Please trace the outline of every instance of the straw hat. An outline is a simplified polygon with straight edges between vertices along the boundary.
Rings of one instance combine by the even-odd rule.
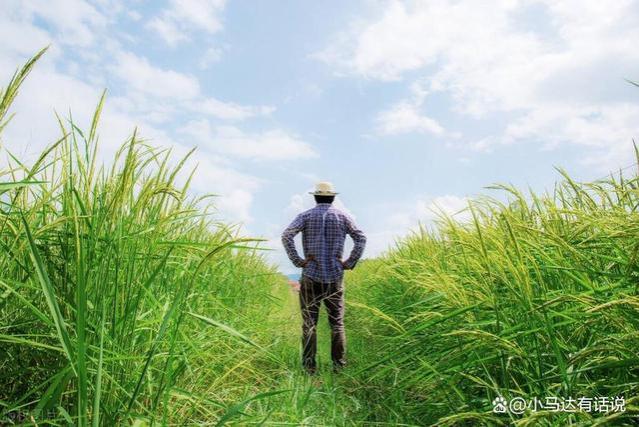
[[[334,191],[334,188],[332,183],[328,182],[318,182],[315,186],[315,191],[313,192],[309,192],[309,195],[310,194],[321,196],[332,196],[338,194],[338,193]]]

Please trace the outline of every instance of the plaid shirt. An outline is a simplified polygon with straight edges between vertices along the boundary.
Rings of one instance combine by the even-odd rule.
[[[344,267],[352,269],[363,254],[366,241],[366,237],[349,216],[327,203],[319,203],[313,208],[298,215],[282,234],[282,242],[289,258],[296,267],[302,267],[305,259],[313,257],[303,269],[302,275],[313,280],[324,283],[336,282],[342,279]],[[350,235],[354,242],[353,250],[343,266],[341,262],[346,234]],[[301,230],[304,259],[299,256],[295,247],[294,238]]]

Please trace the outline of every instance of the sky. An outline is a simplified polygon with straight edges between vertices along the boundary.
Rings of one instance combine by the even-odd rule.
[[[540,191],[549,190],[560,177],[554,167],[562,167],[578,180],[596,179],[634,163],[632,140],[639,137],[639,90],[625,80],[639,80],[639,2],[622,0],[537,1],[527,0],[463,1],[278,1],[170,0],[166,1],[68,0],[3,0],[0,10],[0,86],[6,84],[15,69],[46,44],[51,47],[29,77],[11,111],[17,114],[1,137],[1,146],[27,159],[60,137],[54,114],[69,115],[85,129],[103,89],[108,93],[100,131],[101,159],[107,163],[134,128],[155,146],[172,148],[178,158],[197,146],[189,167],[197,166],[192,194],[216,193],[217,218],[239,225],[245,235],[267,238],[268,258],[286,273],[296,272],[282,251],[278,236],[297,213],[314,205],[309,192],[316,181],[331,180],[339,193],[337,205],[348,211],[368,236],[367,257],[376,256],[420,223],[431,224],[440,210],[463,218],[467,199],[481,195],[500,196],[486,187],[499,182]]]

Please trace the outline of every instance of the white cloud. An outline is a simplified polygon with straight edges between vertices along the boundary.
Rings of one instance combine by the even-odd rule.
[[[247,133],[236,127],[227,125],[213,126],[205,119],[189,121],[180,131],[191,137],[204,148],[231,155],[236,157],[257,160],[290,160],[316,157],[317,154],[311,145],[292,134],[280,129],[273,129],[261,132]]]
[[[536,109],[509,124],[501,141],[506,143],[524,139],[530,139],[542,142],[545,149],[551,149],[562,143],[569,141],[576,143],[588,148],[580,160],[585,164],[593,166],[603,171],[609,165],[624,166],[632,159],[628,159],[629,140],[632,136],[632,132],[639,132],[639,105],[628,103],[619,102],[606,105],[588,105],[576,107],[556,106],[548,106],[543,109]]]
[[[400,102],[389,109],[380,113],[377,118],[378,130],[383,134],[397,134],[414,132],[427,133],[438,135],[444,134],[444,129],[436,120],[421,114],[416,105],[406,102]]]
[[[570,143],[588,146],[590,153],[608,153],[609,160],[631,156],[630,139],[637,136],[637,110],[629,105],[622,78],[639,74],[639,52],[631,41],[639,39],[639,8],[635,1],[602,2],[598,0],[576,1],[497,0],[488,7],[479,1],[385,1],[372,19],[354,21],[348,29],[337,36],[327,49],[314,56],[332,65],[336,71],[384,81],[404,79],[408,76],[420,75],[412,87],[422,87],[425,93],[444,92],[452,99],[452,112],[473,118],[485,118],[507,113],[515,120],[501,132],[491,135],[474,144],[475,148],[484,149],[496,144],[517,142],[526,138],[539,137],[554,144]],[[447,123],[437,123],[414,107],[421,104],[411,98],[400,102],[378,116],[380,130],[387,133],[414,132],[441,132]],[[618,166],[615,162],[599,165],[603,168]],[[612,117],[613,112],[621,114],[617,119]]]
[[[218,47],[209,47],[204,53],[200,59],[199,64],[200,69],[208,69],[211,65],[220,61],[222,57],[223,53],[223,49]]]
[[[262,179],[237,171],[232,164],[223,158],[204,153],[203,150],[196,150],[195,155],[186,165],[185,170],[190,171],[192,167],[198,166],[191,183],[192,189],[198,194],[214,194],[218,196],[213,201],[219,216],[226,221],[237,223],[249,224],[253,219],[251,212],[253,195],[262,185]],[[186,147],[193,146],[188,142],[181,142],[176,153],[178,156],[186,154]]]
[[[424,111],[427,98],[430,92],[424,85],[423,81],[419,80],[410,85],[411,97],[395,104],[388,109],[377,114],[376,121],[376,125],[377,132],[383,135],[393,135],[411,133],[420,133],[433,135],[439,137],[457,139],[460,137],[460,133],[446,130],[439,121],[425,114]]]
[[[220,31],[223,27],[220,16],[223,11],[225,4],[225,0],[171,0],[169,6],[165,9],[157,16],[151,20],[148,26],[159,34],[170,46],[174,46],[181,42],[189,39],[189,34],[195,30],[212,34]]]
[[[271,114],[276,108],[269,106],[247,106],[218,100],[212,97],[206,97],[202,94],[198,79],[191,75],[178,72],[173,70],[160,68],[150,63],[146,58],[138,56],[130,52],[120,50],[115,54],[116,62],[108,68],[112,75],[117,76],[122,84],[127,87],[128,95],[119,101],[127,104],[128,110],[142,110],[150,120],[161,121],[167,119],[178,110],[188,110],[195,114],[213,117],[223,120],[237,121],[256,116]]]
[[[194,109],[202,113],[226,120],[241,120],[255,116],[271,114],[276,109],[271,106],[244,106],[233,103],[225,102],[212,98],[206,98],[199,103]]]
[[[140,21],[142,18],[142,16],[138,11],[134,10],[128,10],[126,13],[127,16],[132,20],[136,22]]]
[[[62,44],[87,47],[95,41],[95,34],[105,27],[108,19],[90,3],[82,0],[46,0],[14,1],[10,0],[3,2],[1,15],[10,16],[12,20],[18,20],[31,22],[35,16],[45,21],[57,34],[56,40]],[[23,38],[24,36],[16,37],[17,33],[13,33],[12,38]]]
[[[384,3],[381,12],[381,17],[377,20],[373,19],[369,22],[359,19],[352,23],[351,28],[346,32],[338,35],[335,41],[326,49],[314,55],[319,59],[339,66],[347,72],[384,80],[398,80],[403,72],[420,68],[428,62],[434,61],[438,43],[431,37],[425,37],[429,32],[435,33],[434,28],[423,26],[427,13],[419,8],[409,10],[401,3],[397,1]],[[440,26],[446,26],[446,22],[442,22]]]
[[[132,89],[140,92],[146,95],[162,98],[169,98],[181,100],[194,98],[199,95],[200,91],[198,80],[194,77],[190,76],[171,70],[167,70],[151,65],[146,58],[140,57],[129,52],[119,52],[116,58],[116,62],[111,68],[111,72],[122,80],[127,85]]]
[[[151,20],[146,26],[158,33],[163,40],[170,46],[176,46],[179,42],[188,40],[187,35],[180,29],[177,26],[174,22],[165,18],[156,17]]]
[[[20,62],[51,43],[52,38],[48,32],[35,26],[28,20],[21,18],[9,17],[0,11],[0,61],[0,75],[3,79],[3,83],[8,80],[18,66]],[[51,49],[47,56],[54,56],[59,53],[59,49]],[[15,34],[21,34],[23,37],[16,37]]]

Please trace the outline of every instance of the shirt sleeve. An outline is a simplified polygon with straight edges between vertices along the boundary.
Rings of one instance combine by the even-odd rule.
[[[283,232],[281,237],[282,243],[289,258],[293,264],[297,267],[302,267],[303,261],[304,261],[299,255],[295,247],[294,237],[304,228],[304,219],[302,214],[299,214]]]
[[[346,267],[350,269],[354,268],[357,263],[361,257],[364,251],[366,243],[366,237],[363,232],[363,231],[359,229],[351,218],[346,215],[345,216],[346,233],[353,239],[354,245],[349,257],[344,263]]]

